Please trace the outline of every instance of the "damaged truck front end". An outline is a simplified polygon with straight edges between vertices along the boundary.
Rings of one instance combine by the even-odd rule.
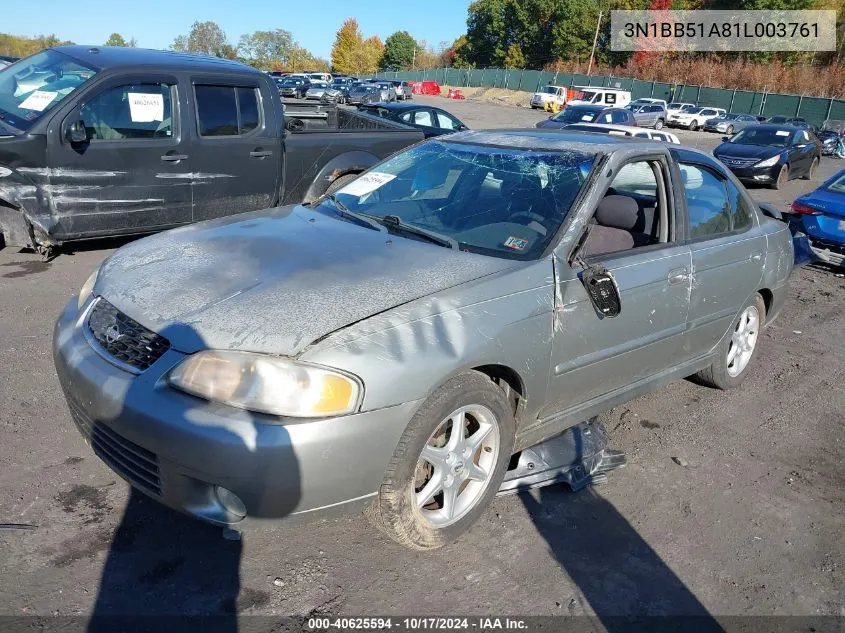
[[[31,248],[45,255],[58,243],[49,233],[52,224],[51,201],[46,189],[32,177],[32,170],[41,171],[36,165],[44,160],[46,149],[45,137],[36,135],[25,135],[17,136],[5,135],[0,137],[0,233],[6,246]]]

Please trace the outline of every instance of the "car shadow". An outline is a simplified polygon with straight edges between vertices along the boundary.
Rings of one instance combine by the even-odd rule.
[[[204,633],[235,633],[239,630],[238,614],[270,603],[270,594],[242,587],[239,570],[244,538],[238,531],[206,523],[161,504],[156,493],[142,492],[133,487],[109,547],[87,631],[95,633],[198,630]],[[124,479],[137,479],[137,454],[157,461],[162,497],[175,491],[206,513],[220,507],[209,484],[225,484],[243,499],[250,517],[277,518],[291,514],[301,497],[299,466],[284,426],[262,424],[260,419],[247,411],[233,410],[232,419],[238,423],[222,425],[207,413],[209,405],[198,399],[196,408],[173,406],[166,419],[174,428],[172,439],[158,434],[158,445],[142,447],[143,435],[127,438],[134,426],[143,426],[136,412],[152,413],[150,387],[161,388],[157,377],[170,369],[159,363],[131,380],[119,412],[108,419],[93,420],[92,445],[94,452]],[[196,453],[196,437],[183,429],[195,424],[204,437],[213,437],[223,448],[230,471],[220,467],[221,455]],[[163,337],[205,347],[199,335],[188,325],[178,324],[159,332]],[[183,455],[192,468],[173,469]],[[262,447],[261,437],[272,437],[275,448]],[[262,482],[247,488],[244,482]],[[107,426],[108,430],[96,430],[97,425]],[[202,475],[205,469],[219,474]]]
[[[608,633],[627,633],[631,631],[679,631],[699,633],[715,633],[724,631],[694,594],[617,509],[590,485],[575,494],[559,484],[519,495],[537,530],[547,543],[551,553],[579,590]],[[575,603],[565,605],[573,615],[585,612]]]
[[[646,630],[652,631],[673,630],[700,633],[716,633],[724,630],[691,591],[610,502],[603,499],[591,486],[575,494],[556,485],[539,491],[539,500],[527,492],[520,496],[536,528],[546,541],[552,554],[574,583],[609,633],[624,633]]]

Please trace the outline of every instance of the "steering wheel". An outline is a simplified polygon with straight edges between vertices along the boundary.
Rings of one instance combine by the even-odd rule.
[[[545,218],[539,214],[528,211],[519,211],[512,214],[508,217],[508,221],[523,224],[543,236],[547,236],[547,230],[543,223]],[[523,221],[518,221],[518,219],[522,219]]]

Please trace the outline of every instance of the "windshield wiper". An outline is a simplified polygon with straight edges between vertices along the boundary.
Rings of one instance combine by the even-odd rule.
[[[390,229],[401,231],[422,237],[433,243],[457,250],[459,247],[458,242],[454,239],[436,232],[403,222],[397,215],[387,215],[382,217],[372,216],[375,219],[379,221]]]
[[[323,196],[314,202],[315,205],[326,199],[331,200],[335,207],[337,214],[342,217],[354,220],[368,228],[381,232],[386,230],[377,220],[370,216],[349,210],[337,197],[334,193],[330,193]]]

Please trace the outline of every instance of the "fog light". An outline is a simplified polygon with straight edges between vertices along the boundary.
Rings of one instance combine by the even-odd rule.
[[[241,499],[233,492],[221,486],[215,486],[214,489],[215,495],[218,501],[226,511],[241,518],[245,517],[247,513],[245,506]]]

